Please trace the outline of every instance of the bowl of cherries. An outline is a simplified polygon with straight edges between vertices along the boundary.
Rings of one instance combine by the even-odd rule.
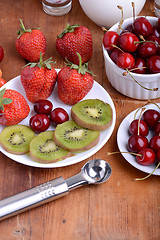
[[[108,79],[112,86],[118,91],[124,95],[135,99],[139,99],[143,100],[148,99],[154,99],[160,97],[160,18],[150,16],[146,17],[142,16],[137,16],[139,17],[125,19],[122,24],[118,23],[113,26],[107,31],[105,33],[103,39],[103,52],[105,63],[105,68]]]

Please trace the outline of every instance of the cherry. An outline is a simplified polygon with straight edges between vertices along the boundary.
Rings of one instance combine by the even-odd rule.
[[[42,100],[37,100],[34,104],[34,109],[36,113],[41,114],[46,114],[46,115],[50,114],[50,113],[52,110],[53,105],[52,104],[49,100],[44,100],[40,99]]]
[[[116,48],[111,52],[110,57],[111,58],[113,62],[117,64],[117,59],[120,54],[121,53],[123,53],[118,49]]]
[[[133,23],[133,30],[136,35],[141,35],[145,37],[151,35],[152,33],[152,29],[153,31],[151,23],[144,17],[139,17],[135,19]]]
[[[148,144],[148,139],[146,137],[138,135],[132,135],[128,140],[128,145],[129,151],[137,153],[138,152],[146,148],[147,148]]]
[[[136,69],[132,71],[132,72],[140,74],[145,74],[147,72],[147,68],[146,61],[142,58],[138,57],[136,58],[135,59],[135,64],[134,69]]]
[[[159,53],[160,51],[160,38],[154,35],[150,35],[147,39],[147,41],[152,41],[156,43],[155,46],[156,44],[156,49],[157,51],[155,52]]]
[[[154,128],[158,121],[160,117],[160,113],[156,110],[152,109],[149,109],[147,110],[143,113],[142,118],[146,123],[148,126],[149,127]]]
[[[49,117],[45,114],[37,114],[33,116],[30,119],[29,124],[31,128],[35,131],[40,132],[46,131],[49,127],[50,125],[50,121]]]
[[[160,122],[158,122],[155,127],[154,130],[155,135],[160,135]]]
[[[159,149],[160,151],[160,136],[156,136],[158,135],[154,136],[150,139],[149,145],[156,153]]]
[[[50,120],[53,122],[57,124],[60,124],[64,122],[69,120],[69,116],[67,112],[62,108],[55,108],[50,114]]]
[[[160,31],[160,18],[159,17],[157,23],[157,27]]]
[[[138,52],[141,57],[146,58],[147,58],[156,54],[157,48],[155,44],[156,43],[150,42],[143,42],[139,47]]]
[[[0,46],[0,62],[3,60],[4,56],[4,51],[2,46]]]
[[[149,132],[149,130],[147,124],[144,122],[146,121],[140,120],[139,127],[139,135],[143,136],[147,136]],[[137,135],[138,133],[138,125],[139,119],[136,119],[132,121],[129,127],[129,133],[132,135]]]
[[[159,164],[160,162],[160,151],[159,149],[156,153],[157,161]]]
[[[114,48],[112,45],[112,44],[116,45],[118,44],[119,36],[117,32],[113,31],[107,31],[104,35],[103,40],[103,44],[106,50],[113,50]]]
[[[156,156],[155,152],[151,149],[150,148],[146,148],[142,150],[143,151],[138,152],[138,155],[140,154],[141,156],[136,156],[136,161],[140,164],[144,166],[147,166],[153,164],[155,162]]]
[[[120,54],[119,55],[117,59],[117,66],[123,69],[131,69],[133,68],[135,64],[135,60],[134,57],[129,53],[125,52]]]
[[[160,30],[157,26],[153,26],[152,31],[153,29],[152,34],[155,35],[156,37],[160,37]]]
[[[0,87],[2,87],[6,82],[3,78],[0,77]]]
[[[127,31],[127,32],[124,33],[119,36],[119,45],[121,49],[127,52],[135,52],[139,46],[139,43],[135,43],[135,42],[139,42],[139,38],[133,33]]]
[[[153,73],[160,73],[160,56],[158,55],[153,55],[155,56],[151,56],[148,60],[148,67],[150,72]]]

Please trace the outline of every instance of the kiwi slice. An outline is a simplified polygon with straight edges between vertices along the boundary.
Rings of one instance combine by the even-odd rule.
[[[30,154],[32,159],[38,162],[43,163],[51,163],[59,161],[71,156],[73,156],[73,154],[72,153],[61,148],[56,145],[53,140],[53,131],[45,131],[36,136],[30,143]]]
[[[53,137],[55,143],[59,146],[69,151],[74,152],[82,151],[90,149],[98,143],[100,134],[99,131],[95,131],[86,129],[81,127],[78,125],[72,120],[71,121],[67,121],[61,124],[57,125]]]
[[[2,147],[3,148],[8,152],[19,155],[29,152],[29,144],[31,140],[35,137],[35,133],[28,127],[24,125],[11,125],[13,126],[8,126],[3,129],[0,134],[0,143]]]
[[[98,99],[86,99],[88,100],[84,100],[77,103],[71,108],[71,116],[74,121],[79,125],[82,127],[87,128],[92,130],[96,130],[100,131],[106,129],[111,125],[112,121],[112,110],[111,106],[107,103],[104,103],[102,100]]]

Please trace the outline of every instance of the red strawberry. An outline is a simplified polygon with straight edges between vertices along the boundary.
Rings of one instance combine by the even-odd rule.
[[[0,103],[1,101],[0,108],[0,124],[7,126],[17,124],[27,117],[30,111],[30,108],[27,102],[23,96],[17,91],[10,89],[5,89],[5,88],[0,91]]]
[[[36,29],[30,29],[26,30],[23,24],[22,20],[20,20],[21,24],[20,26],[21,28],[21,33],[19,30],[18,34],[18,38],[16,40],[16,48],[20,55],[25,59],[26,59],[31,62],[38,61],[39,61],[40,57],[40,53],[42,53],[42,57],[45,53],[46,49],[46,39],[44,35],[40,30]]]
[[[80,59],[80,63],[79,66],[70,63],[71,67],[66,67],[62,68],[58,74],[57,85],[58,83],[58,93],[59,99],[65,103],[66,104],[73,105],[77,103],[79,101],[84,98],[91,89],[93,85],[94,81],[90,71],[87,70],[87,64],[81,65],[81,58],[79,54],[78,55]]]
[[[93,52],[92,45],[92,39],[90,31],[85,27],[84,26],[72,25],[71,26],[67,25],[66,29],[58,36],[57,37],[56,44],[56,48],[60,55],[64,58],[66,58],[71,62],[78,65],[79,64],[79,60],[77,55],[76,52],[78,52],[81,56],[82,60],[82,64],[89,61],[92,56],[92,50]]]
[[[52,91],[53,91],[57,76],[57,73],[55,69],[51,67],[50,63],[52,63],[51,59],[49,59],[43,62],[42,60],[42,56],[41,54],[39,63],[31,63],[27,64],[25,68],[22,70],[21,75],[21,82],[23,86],[26,93],[26,95],[29,101],[33,103],[41,99],[46,99],[51,95]]]

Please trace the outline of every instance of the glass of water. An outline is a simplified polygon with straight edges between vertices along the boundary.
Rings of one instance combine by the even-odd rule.
[[[71,10],[72,4],[72,0],[42,0],[42,3],[44,12],[50,15],[55,16],[61,16],[66,14]]]

